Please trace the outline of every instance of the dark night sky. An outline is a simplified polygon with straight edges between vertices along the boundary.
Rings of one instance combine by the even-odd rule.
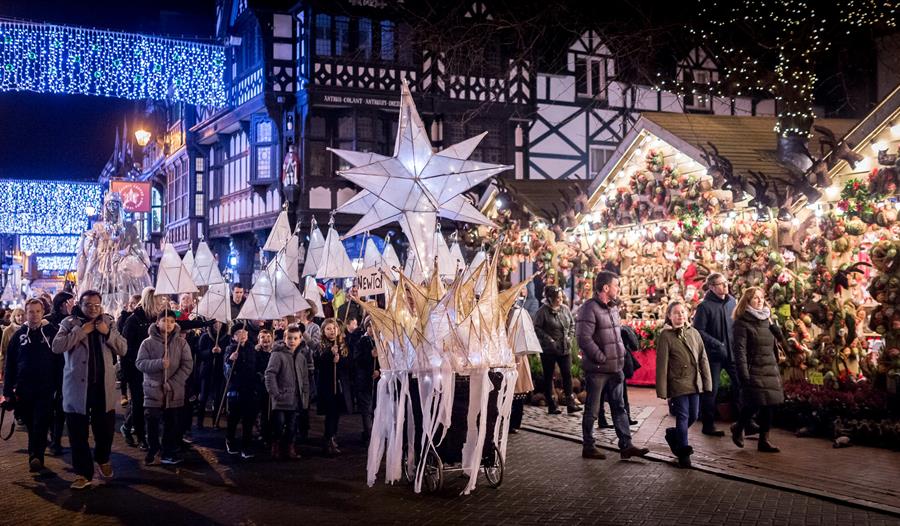
[[[96,179],[113,150],[116,127],[122,125],[123,119],[133,113],[134,101],[92,96],[55,95],[25,92],[0,92],[0,178],[59,179]],[[210,38],[214,32],[215,0],[147,1],[0,0],[0,17],[105,29],[166,35]]]

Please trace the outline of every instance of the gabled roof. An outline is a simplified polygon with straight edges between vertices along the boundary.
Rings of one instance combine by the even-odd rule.
[[[638,147],[645,137],[653,136],[666,142],[703,167],[708,168],[702,156],[702,148],[709,150],[709,143],[715,144],[721,155],[731,160],[735,174],[745,176],[752,170],[771,176],[778,176],[786,173],[787,169],[778,163],[776,155],[777,137],[773,130],[776,123],[776,117],[703,115],[698,114],[644,113],[638,120],[620,144],[613,156],[589,186],[590,205],[594,206],[599,198],[598,190],[604,187],[604,182],[627,162],[631,152]],[[818,119],[815,124],[831,129],[837,137],[842,137],[856,121],[848,119]],[[812,138],[808,147],[815,157],[819,152],[818,138]]]

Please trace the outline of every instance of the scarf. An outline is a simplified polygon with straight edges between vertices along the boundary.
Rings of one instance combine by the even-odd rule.
[[[755,309],[748,305],[745,311],[755,318],[759,320],[769,320],[771,315],[770,309],[768,307],[764,307],[761,309]]]

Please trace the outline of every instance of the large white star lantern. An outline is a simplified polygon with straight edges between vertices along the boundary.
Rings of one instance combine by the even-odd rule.
[[[468,201],[462,193],[512,166],[492,164],[468,160],[486,132],[434,153],[433,149],[406,82],[402,85],[398,132],[392,157],[371,153],[328,149],[351,164],[352,168],[336,172],[364,189],[336,211],[364,215],[344,237],[352,236],[394,222],[399,222],[411,245],[420,268],[433,269],[436,249],[434,234],[438,216],[452,220],[494,226],[492,222]]]

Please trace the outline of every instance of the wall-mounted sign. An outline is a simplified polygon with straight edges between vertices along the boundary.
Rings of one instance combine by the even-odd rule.
[[[147,182],[121,181],[111,181],[110,190],[120,194],[125,211],[130,212],[149,212],[151,208],[151,183]]]

